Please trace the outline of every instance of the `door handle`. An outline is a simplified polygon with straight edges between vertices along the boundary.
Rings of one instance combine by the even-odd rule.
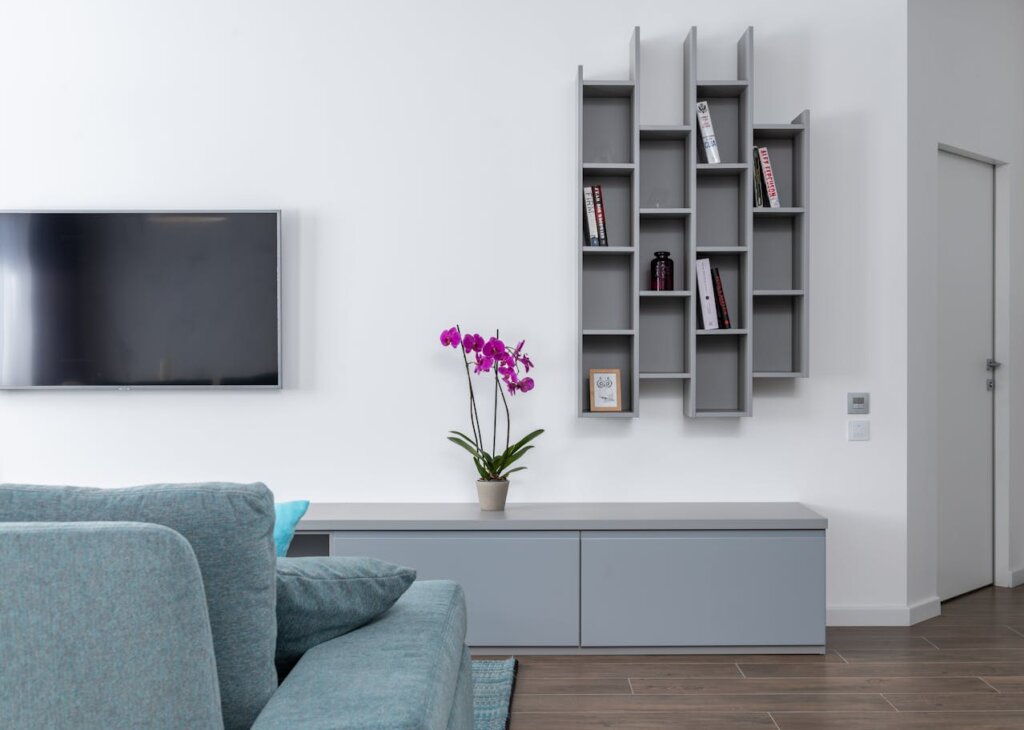
[[[986,361],[986,369],[992,371],[996,370],[997,368],[1001,367],[1002,363],[992,358],[988,358]]]

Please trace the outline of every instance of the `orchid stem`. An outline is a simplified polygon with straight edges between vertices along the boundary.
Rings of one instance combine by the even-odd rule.
[[[492,456],[495,455],[496,450],[497,428],[497,417],[498,395],[500,390],[499,383],[498,370],[499,366],[495,361],[494,368],[495,393],[494,396],[494,415],[492,439]],[[495,338],[500,338],[500,331],[496,330]]]
[[[469,367],[469,362],[465,350],[460,343],[460,350],[462,351],[467,378],[470,398],[470,415],[471,427],[474,437],[474,444],[479,452],[482,447],[482,433],[479,428],[479,418],[476,411],[475,397]],[[460,336],[460,341],[462,336],[461,329],[457,326],[456,328]]]

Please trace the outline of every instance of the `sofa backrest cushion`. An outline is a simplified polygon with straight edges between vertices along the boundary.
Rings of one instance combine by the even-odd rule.
[[[273,536],[275,514],[272,493],[264,484],[211,483],[184,485],[167,484],[117,489],[0,485],[0,522],[35,522],[126,521],[162,524],[181,534],[192,545],[203,580],[213,640],[225,727],[229,730],[249,728],[278,686],[274,661],[276,642],[276,603],[275,550]]]

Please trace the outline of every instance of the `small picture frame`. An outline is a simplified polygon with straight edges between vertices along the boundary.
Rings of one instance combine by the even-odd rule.
[[[621,369],[589,369],[590,400],[590,412],[622,412],[621,380]]]

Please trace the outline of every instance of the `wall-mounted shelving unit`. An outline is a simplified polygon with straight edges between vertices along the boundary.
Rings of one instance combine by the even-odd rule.
[[[753,71],[753,28],[748,28],[737,44],[737,79],[699,81],[697,73],[697,30],[692,27],[683,43],[684,125],[645,125],[638,121],[639,28],[634,29],[630,45],[629,80],[588,80],[578,71],[579,147],[579,281],[578,414],[584,417],[638,417],[641,382],[655,380],[680,381],[686,414],[691,417],[749,416],[752,412],[753,379],[807,377],[808,309],[809,112],[805,111],[789,124],[754,124],[752,105]],[[719,269],[732,320],[731,330],[700,330],[694,270],[697,258],[707,258]],[[589,369],[618,367],[622,372],[622,412],[589,412]],[[753,207],[754,145],[768,147],[783,208]],[[582,200],[584,186],[602,185],[609,246],[588,246]],[[698,156],[700,141],[695,124],[697,100],[708,101],[722,162],[707,164]],[[652,291],[648,272],[655,251],[669,251],[675,267],[675,291]]]

